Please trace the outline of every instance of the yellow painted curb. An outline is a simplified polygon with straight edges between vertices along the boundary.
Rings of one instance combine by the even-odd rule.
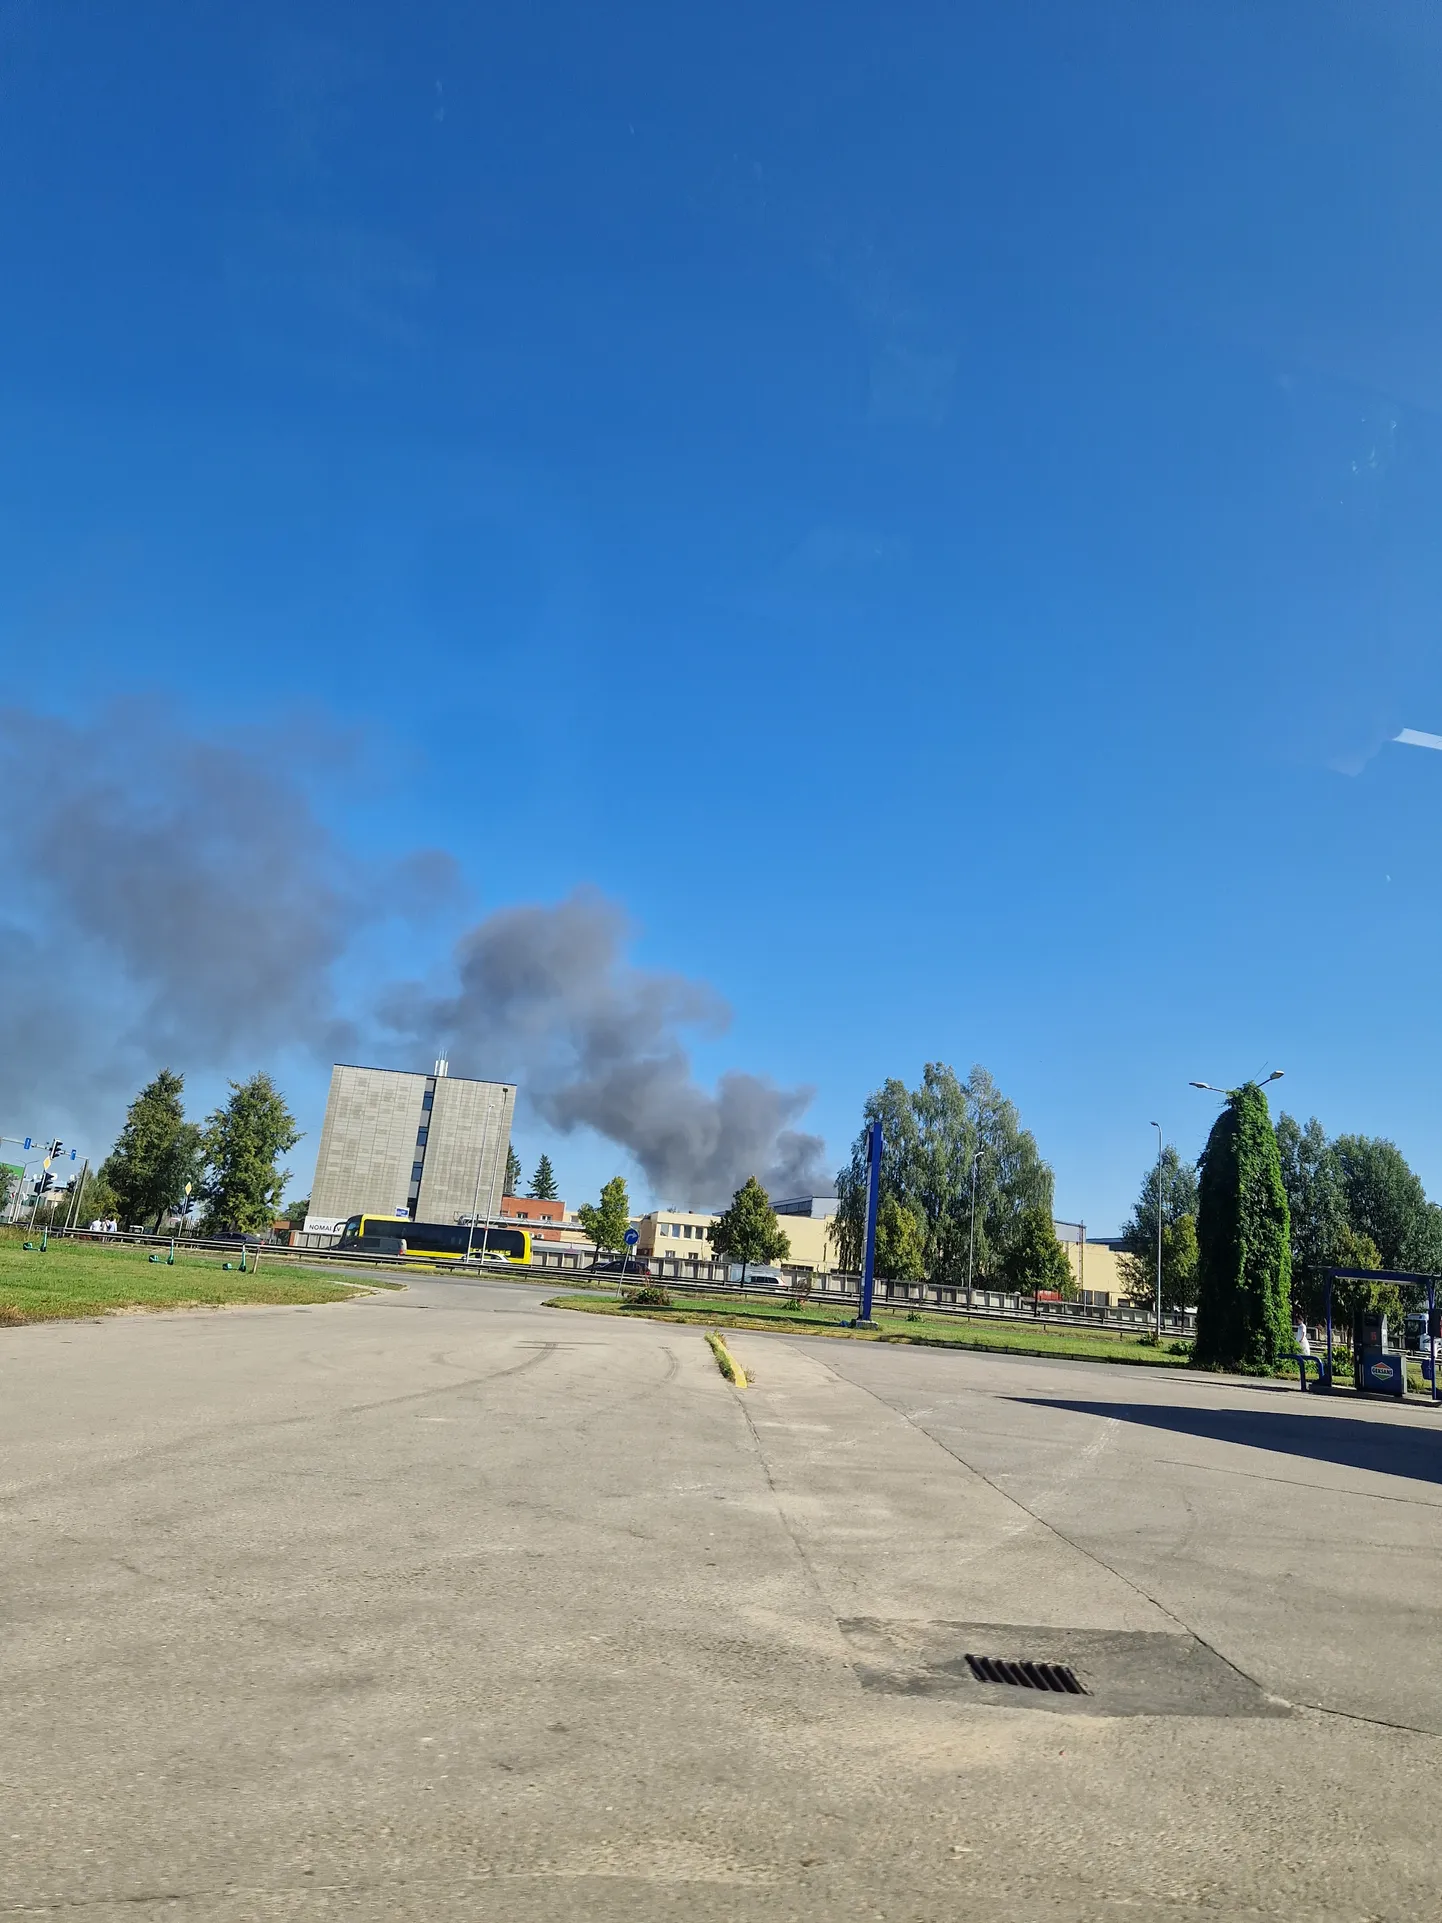
[[[717,1332],[708,1332],[706,1338],[722,1375],[740,1390],[748,1387],[748,1380],[743,1368],[730,1352],[723,1337]]]

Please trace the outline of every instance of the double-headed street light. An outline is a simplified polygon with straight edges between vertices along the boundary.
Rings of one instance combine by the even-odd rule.
[[[1216,1087],[1202,1081],[1191,1081],[1188,1085],[1196,1088],[1221,1093],[1229,1096],[1236,1091]],[[1259,1086],[1266,1086],[1267,1084],[1283,1077],[1284,1071],[1277,1069],[1267,1076]]]

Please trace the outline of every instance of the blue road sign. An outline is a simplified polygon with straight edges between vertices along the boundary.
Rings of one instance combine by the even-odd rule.
[[[639,1232],[633,1227],[627,1229],[623,1239],[627,1247],[635,1247],[639,1241]]]
[[[23,1144],[24,1150],[29,1151],[33,1144],[32,1138],[26,1137]]]

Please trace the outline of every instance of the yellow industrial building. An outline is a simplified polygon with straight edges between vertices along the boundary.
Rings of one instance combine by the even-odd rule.
[[[640,1237],[636,1253],[645,1258],[681,1261],[714,1259],[710,1238],[717,1214],[659,1209],[638,1218],[634,1224]],[[778,1223],[790,1241],[790,1254],[781,1266],[825,1273],[835,1265],[835,1250],[832,1238],[833,1215],[793,1214],[784,1206],[778,1209]]]

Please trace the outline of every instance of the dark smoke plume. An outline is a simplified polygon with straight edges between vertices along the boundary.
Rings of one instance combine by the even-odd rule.
[[[626,915],[596,892],[581,890],[554,908],[505,908],[462,936],[455,955],[461,982],[456,994],[430,994],[417,985],[390,991],[382,1016],[399,1033],[444,1041],[459,1071],[516,1080],[542,1120],[563,1132],[585,1126],[630,1150],[656,1192],[674,1204],[705,1206],[724,1199],[751,1174],[778,1192],[807,1192],[821,1181],[822,1136],[797,1134],[790,1126],[811,1101],[810,1088],[779,1088],[755,1075],[723,1074],[712,1094],[693,1080],[680,1029],[721,1029],[730,1013],[711,989],[678,976],[649,974],[625,960]]]
[[[515,1078],[542,1119],[561,1131],[588,1126],[632,1152],[657,1194],[676,1204],[708,1205],[723,1200],[753,1172],[774,1192],[811,1192],[821,1180],[823,1141],[790,1127],[812,1099],[809,1089],[785,1090],[749,1073],[725,1073],[712,1094],[696,1084],[678,1031],[691,1026],[716,1031],[729,1013],[711,990],[681,977],[640,971],[624,958],[626,923],[622,910],[592,891],[580,891],[554,907],[526,906],[499,911],[465,935],[457,947],[458,992],[436,997],[415,986],[390,993],[382,1013],[390,1025],[421,1040],[433,1036],[448,1045],[457,1071]]]
[[[0,715],[0,763],[6,796],[23,798],[0,819],[0,1038],[7,1098],[43,1096],[75,1112],[124,1088],[165,1060],[200,1068],[265,1053],[303,1039],[324,1048],[347,1033],[334,1017],[328,977],[354,926],[350,867],[301,794],[278,770],[275,759],[240,746],[196,740],[136,705],[125,704],[88,726],[11,710]]]
[[[283,749],[262,741],[201,741],[134,705],[83,725],[11,710],[0,712],[0,902],[0,1109],[114,1126],[122,1099],[166,1061],[181,1070],[254,1069],[283,1048],[392,1061],[396,1035],[412,1036],[417,1059],[449,1043],[458,1071],[515,1079],[541,1119],[563,1131],[587,1125],[633,1153],[657,1191],[672,1202],[719,1200],[753,1171],[780,1188],[803,1191],[816,1181],[822,1142],[791,1129],[810,1097],[743,1073],[725,1074],[711,1093],[694,1083],[680,1031],[724,1026],[725,1007],[707,987],[628,965],[622,911],[589,893],[555,906],[502,910],[460,940],[457,993],[393,989],[382,998],[386,1042],[338,1012],[333,973],[367,920],[366,899],[443,899],[456,865],[440,851],[420,851],[399,866],[406,886],[363,889],[356,866],[284,770]]]

